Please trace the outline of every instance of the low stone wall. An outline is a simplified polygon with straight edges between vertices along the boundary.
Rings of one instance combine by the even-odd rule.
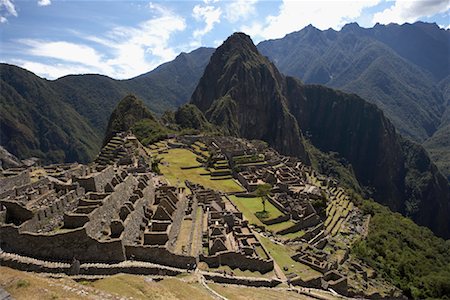
[[[115,264],[105,264],[95,263],[81,264],[78,274],[74,275],[112,275],[120,273],[147,275],[175,276],[185,271],[184,270],[142,262],[130,261],[126,261]],[[26,257],[10,253],[0,252],[0,265],[20,270],[31,272],[36,272],[56,274],[69,274],[72,265],[68,263],[50,262]]]
[[[275,279],[252,278],[243,277],[221,276],[223,275],[208,273],[202,273],[205,279],[213,281],[218,283],[231,284],[250,286],[257,287],[274,287],[280,284],[281,280]]]
[[[1,194],[14,188],[15,187],[17,187],[29,184],[31,181],[30,177],[29,172],[30,171],[26,170],[14,176],[10,176],[3,178],[0,179],[0,194]]]
[[[191,268],[196,262],[196,258],[191,256],[187,256],[175,254],[168,251],[165,247],[161,246],[125,245],[125,250],[127,259],[134,260],[149,262],[184,269]]]
[[[8,252],[15,253],[26,256],[52,261],[62,261],[71,262],[74,257],[83,262],[117,262],[125,260],[125,256],[124,249],[120,240],[114,240],[101,242],[91,238],[86,234],[85,228],[82,228],[49,234],[40,234],[28,232],[19,233],[19,227],[12,225],[5,225],[0,227],[0,248]]]
[[[122,263],[110,265],[106,264],[89,264],[81,265],[79,274],[86,275],[112,275],[120,273],[134,274],[143,275],[152,275],[171,276],[175,276],[183,272],[183,270],[179,270],[172,268],[168,268],[163,266],[149,265],[144,263],[136,262],[131,263],[129,262]]]
[[[274,267],[273,260],[265,260],[258,257],[249,257],[242,253],[238,252],[224,251],[211,256],[204,256],[202,253],[200,256],[200,261],[207,263],[209,267],[215,268],[221,265],[226,265],[232,268],[238,268],[244,271],[244,270],[257,271],[261,273],[266,273],[273,270]]]
[[[291,280],[290,283],[295,286],[309,287],[312,288],[319,288],[319,290],[322,286],[322,278],[321,276],[319,277],[313,278],[305,281],[299,277],[296,277]]]
[[[74,181],[79,182],[80,186],[84,188],[86,192],[104,192],[105,186],[110,183],[114,176],[115,175],[113,166],[109,166],[100,172],[91,174],[87,176],[83,177],[74,177]]]
[[[278,217],[277,218],[265,220],[261,220],[263,224],[267,225],[271,225],[283,222],[290,220],[290,215],[282,215]]]
[[[287,214],[287,210],[286,209],[282,204],[277,201],[272,197],[268,196],[270,197],[267,197],[269,202],[278,209],[282,212],[286,214]]]
[[[315,214],[311,214],[303,219],[299,220],[296,224],[290,227],[283,230],[277,232],[277,234],[281,234],[282,235],[290,233],[296,232],[305,228],[310,227],[317,225],[320,221],[320,217],[319,216]]]

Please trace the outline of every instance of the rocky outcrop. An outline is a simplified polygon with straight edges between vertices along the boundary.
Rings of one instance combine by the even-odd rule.
[[[197,106],[205,115],[210,122],[222,128],[226,133],[251,139],[260,139],[266,141],[283,154],[299,156],[307,161],[308,157],[303,146],[303,138],[295,119],[289,112],[286,99],[283,93],[284,85],[283,77],[269,60],[259,54],[250,37],[242,33],[235,33],[226,40],[223,45],[218,48],[212,56],[198,85],[191,98],[191,103]]]
[[[116,133],[129,130],[138,122],[142,120],[147,119],[154,121],[155,119],[152,114],[142,101],[138,99],[133,95],[128,95],[120,101],[117,106],[112,113],[110,118],[108,124],[103,144],[104,146]]]

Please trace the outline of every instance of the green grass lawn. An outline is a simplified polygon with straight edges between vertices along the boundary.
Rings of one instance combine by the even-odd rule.
[[[295,261],[290,257],[295,254],[295,250],[287,245],[283,245],[277,244],[262,236],[258,236],[258,238],[261,242],[265,248],[276,262],[285,274],[294,273],[300,276],[304,280],[320,276],[321,274],[317,271],[316,271],[305,265]],[[287,266],[287,271],[283,269]]]
[[[187,180],[204,186],[213,189],[225,192],[239,192],[244,190],[234,179],[212,180],[210,175],[200,175],[208,173],[208,171],[202,167],[191,169],[180,169],[183,167],[195,166],[199,164],[196,160],[196,155],[191,151],[186,149],[178,148],[176,149],[171,149],[166,153],[159,155],[163,159],[160,168],[161,172],[172,185],[180,184],[180,185],[184,186],[184,181]]]
[[[245,216],[249,221],[250,223],[262,226],[264,224],[256,217],[255,213],[263,211],[263,206],[260,197],[247,198],[245,197],[240,197],[232,195],[230,199],[238,208]],[[266,210],[270,219],[278,217],[282,215],[280,211],[268,201],[265,202]]]
[[[244,215],[248,219],[250,224],[254,224],[260,226],[265,226],[269,231],[276,232],[288,228],[294,225],[295,223],[291,221],[291,220],[271,225],[264,225],[257,217],[254,213],[262,212],[263,208],[262,203],[260,197],[247,198],[245,197],[240,197],[232,195],[230,199]],[[280,211],[273,205],[268,201],[266,201],[266,210],[269,215],[269,219],[277,218],[282,215],[282,212]]]

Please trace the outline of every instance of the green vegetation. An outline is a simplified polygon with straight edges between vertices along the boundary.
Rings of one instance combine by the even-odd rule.
[[[232,135],[239,136],[239,124],[236,116],[237,114],[237,103],[233,100],[231,96],[228,94],[214,101],[211,106],[205,114],[211,122],[213,124],[218,125],[223,132],[227,135]]]
[[[148,145],[159,141],[167,138],[168,134],[174,132],[168,129],[155,120],[148,119],[144,119],[137,122],[131,127],[131,131],[133,132],[143,145]]]
[[[202,167],[198,167],[197,156],[189,150],[180,148],[178,149],[171,149],[159,156],[163,159],[160,165],[161,173],[168,179],[170,183],[174,185],[179,183],[183,185],[185,180],[200,184],[208,188],[209,188],[225,192],[240,192],[244,189],[233,179],[213,180],[208,171]],[[187,169],[185,167],[195,167]]]
[[[250,224],[256,225],[260,227],[264,227],[268,230],[275,232],[288,228],[296,224],[290,220],[270,225],[264,225],[261,220],[268,219],[273,219],[282,216],[282,212],[281,212],[274,206],[269,202],[266,203],[266,213],[262,214],[261,207],[261,202],[259,197],[254,197],[250,198],[246,197],[240,197],[233,195],[229,197],[230,199],[244,215],[248,219]]]
[[[133,95],[128,95],[121,100],[111,114],[104,139],[103,144],[104,145],[118,132],[132,130],[143,144],[144,144],[144,139],[147,143],[159,137],[160,138],[162,126],[158,124],[158,123],[152,114],[142,101]],[[133,129],[137,131],[133,131]]]
[[[295,254],[295,249],[289,246],[277,244],[271,241],[267,238],[260,236],[259,235],[259,239],[265,248],[283,271],[286,274],[294,273],[301,277],[301,278],[305,280],[320,276],[320,273],[310,268],[310,267],[293,260],[291,256]]]
[[[261,199],[262,204],[263,208],[262,212],[265,213],[266,213],[266,203],[267,197],[269,194],[272,188],[273,187],[269,184],[261,184],[259,185],[258,185],[255,191],[256,196],[260,197]],[[269,218],[270,214],[267,214],[266,218]]]
[[[371,266],[382,276],[403,290],[406,295],[415,299],[434,298],[443,298],[448,299],[450,294],[450,240],[445,241],[435,236],[429,229],[417,225],[409,219],[404,217],[397,213],[392,213],[389,209],[371,201],[365,201],[362,207],[364,212],[372,214],[369,233],[366,239],[355,244],[352,250],[353,254]]]
[[[175,119],[177,124],[182,128],[189,128],[201,131],[208,131],[212,130],[212,126],[207,120],[201,111],[194,105],[189,103],[180,107],[175,113]]]
[[[229,198],[238,208],[243,213],[250,223],[255,225],[264,226],[264,224],[257,217],[257,212],[262,212],[261,208],[261,201],[260,197],[251,197],[253,198],[245,197],[240,197],[233,195]],[[267,211],[266,218],[268,219],[277,218],[283,214],[274,206],[270,202],[266,202],[266,213]]]
[[[340,184],[341,185],[356,191],[361,192],[362,190],[357,180],[352,167],[346,160],[339,156],[339,154],[334,152],[326,153],[322,152],[317,148],[309,141],[305,139],[305,146],[310,156],[312,166],[320,173],[328,176],[333,177],[338,179]]]

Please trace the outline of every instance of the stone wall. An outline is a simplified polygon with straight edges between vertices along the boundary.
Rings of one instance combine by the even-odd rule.
[[[85,228],[78,229],[46,234],[39,234],[26,232],[19,234],[19,227],[11,225],[5,225],[0,227],[0,247],[5,251],[36,258],[53,261],[62,261],[71,262],[74,257],[83,262],[116,262],[125,260],[125,256],[124,249],[120,240],[114,240],[106,242],[101,242],[91,238],[86,233]]]
[[[305,228],[310,227],[317,225],[320,221],[320,217],[319,216],[315,214],[311,214],[303,219],[301,219],[294,225],[290,227],[283,230],[277,232],[277,234],[281,234],[282,235],[290,233],[296,232]]]
[[[105,198],[104,197],[103,205],[99,207],[90,213],[89,216],[90,221],[86,225],[86,230],[89,235],[95,238],[100,238],[102,237],[101,233],[102,229],[109,228],[112,220],[118,216],[118,211],[123,204],[125,202],[132,196],[135,186],[137,186],[137,180],[132,175],[128,175],[123,182],[116,185],[113,193]]]
[[[187,269],[188,267],[192,267],[196,262],[196,258],[191,256],[187,256],[175,254],[168,251],[165,247],[161,246],[145,246],[125,245],[125,249],[127,258],[132,260],[136,260],[143,261],[170,266],[183,269]]]
[[[290,215],[282,215],[278,217],[273,219],[262,220],[262,223],[266,225],[271,225],[283,222],[290,220]]]
[[[221,265],[226,265],[232,268],[238,268],[243,271],[248,270],[253,271],[257,271],[261,273],[266,273],[273,270],[274,266],[273,259],[265,260],[258,257],[251,257],[239,252],[225,251],[224,252],[220,252],[212,256],[208,256],[200,255],[200,261],[207,263],[209,267],[213,268],[217,268]]]
[[[77,190],[72,190],[58,198],[49,206],[40,208],[33,212],[34,214],[32,218],[21,225],[20,230],[22,232],[26,231],[29,232],[35,232],[45,226],[47,221],[51,218],[58,216],[63,216],[63,215],[67,208],[76,206],[79,199],[82,194],[77,193]]]
[[[203,273],[204,278],[218,283],[231,284],[251,286],[258,287],[274,287],[280,284],[281,280],[275,279],[250,278],[243,277],[221,276],[223,275],[208,273]]]
[[[168,242],[166,246],[167,246],[169,250],[173,251],[174,248],[180,231],[182,222],[184,218],[185,212],[187,205],[188,202],[185,196],[186,195],[182,195],[182,199],[176,203],[177,208],[176,209],[176,210],[172,216],[173,220],[171,228],[168,237],[169,238]]]
[[[31,182],[30,175],[28,170],[25,170],[17,175],[0,178],[0,195],[7,191],[11,190],[15,187],[17,187],[29,184]]]
[[[278,209],[282,212],[284,212],[286,215],[287,211],[286,208],[280,203],[275,199],[273,197],[269,196],[270,197],[267,197],[269,202]]]
[[[113,166],[109,166],[100,172],[93,173],[83,177],[74,177],[73,180],[77,182],[84,188],[86,192],[105,192],[105,186],[110,183],[113,178],[115,174]]]

